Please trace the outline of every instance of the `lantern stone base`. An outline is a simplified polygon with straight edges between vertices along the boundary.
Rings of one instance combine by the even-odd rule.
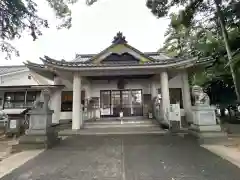
[[[60,142],[60,138],[58,138],[58,134],[55,131],[53,127],[49,127],[47,131],[45,130],[27,130],[25,135],[21,137],[20,136],[19,143],[12,148],[20,150],[37,149],[47,149],[52,147]]]
[[[193,116],[193,123],[189,128],[189,134],[190,134],[198,138],[200,144],[217,144],[225,142],[227,139],[227,134],[222,131],[220,126],[221,125],[217,124],[215,112],[215,108],[211,106],[201,105],[197,106],[193,106],[192,108]]]

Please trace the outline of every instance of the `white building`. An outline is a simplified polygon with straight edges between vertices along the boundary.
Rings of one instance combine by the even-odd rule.
[[[50,108],[54,110],[53,123],[58,123],[62,120],[72,120],[72,129],[80,129],[84,122],[83,111],[89,118],[94,112],[99,121],[103,117],[118,117],[121,110],[124,117],[135,116],[146,116],[150,110],[152,99],[161,93],[162,99],[162,112],[167,113],[170,104],[180,103],[181,111],[181,116],[189,122],[191,122],[191,101],[188,80],[188,73],[197,69],[202,68],[207,64],[211,63],[209,59],[199,60],[197,58],[189,59],[170,58],[163,54],[158,52],[144,53],[129,45],[122,34],[118,33],[110,46],[105,49],[98,54],[87,54],[79,55],[74,61],[58,61],[46,56],[42,58],[43,64],[37,64],[28,62],[23,66],[0,67],[0,78],[1,82],[0,87],[1,108],[6,110],[11,108],[24,108],[32,105],[36,98],[40,97],[40,93],[42,89],[46,88],[50,89],[51,93]],[[162,123],[168,123],[168,119],[164,118]]]

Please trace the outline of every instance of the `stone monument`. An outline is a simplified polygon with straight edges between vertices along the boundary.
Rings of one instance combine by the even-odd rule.
[[[20,138],[19,142],[19,146],[25,149],[32,148],[49,148],[59,142],[58,134],[57,133],[52,125],[52,118],[53,110],[50,110],[48,105],[50,98],[49,90],[47,89],[46,89],[41,92],[43,96],[43,103],[41,100],[37,100],[34,104],[34,105],[33,109],[29,111],[29,117],[30,115],[29,122],[29,129],[26,130],[25,135]]]
[[[193,118],[193,122],[190,127],[191,132],[198,137],[201,142],[201,143],[205,143],[210,142],[213,140],[212,142],[216,142],[217,138],[221,139],[227,136],[221,130],[221,128],[219,124],[217,124],[217,121],[215,111],[215,107],[210,105],[210,101],[209,96],[205,93],[204,93],[202,88],[199,86],[197,86],[196,85],[192,87],[192,94],[194,98],[194,105],[192,108]]]
[[[169,128],[171,131],[172,132],[176,132],[180,131],[181,127],[182,127],[181,123],[181,119],[180,104],[176,103],[178,104],[170,104],[169,111],[169,117],[168,115],[170,125]]]

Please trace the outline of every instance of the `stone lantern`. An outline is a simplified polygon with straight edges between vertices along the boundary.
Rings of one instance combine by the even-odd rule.
[[[25,149],[32,148],[49,148],[51,147],[58,142],[59,142],[58,134],[57,133],[52,125],[52,120],[53,110],[50,110],[48,105],[50,98],[50,94],[49,89],[44,89],[43,91],[42,89],[43,103],[40,99],[39,101],[35,103],[35,107],[28,113],[30,117],[29,122],[29,129],[27,130],[26,131],[25,135],[21,137],[19,141],[19,145]]]

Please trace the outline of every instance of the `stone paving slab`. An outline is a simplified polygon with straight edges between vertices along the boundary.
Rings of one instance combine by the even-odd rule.
[[[0,161],[6,158],[10,155],[11,155],[12,151],[12,148],[11,148],[13,144],[16,144],[18,140],[14,139],[8,139],[3,136],[1,137],[0,135]]]
[[[163,136],[159,135],[116,135],[114,136],[76,136],[63,140],[59,146],[44,152],[34,159],[28,162],[8,175],[2,178],[1,180],[52,180],[239,180],[240,174],[240,170],[235,166],[203,148],[199,147],[198,143],[189,137],[183,138],[176,136],[167,135]]]
[[[15,169],[19,167],[31,159],[35,157],[45,150],[31,150],[33,151],[28,151],[20,152],[9,157],[1,161],[0,162],[0,178],[5,176],[6,175],[10,173]]]
[[[227,160],[234,164],[240,168],[240,153],[239,149],[232,147],[227,147],[223,145],[203,145],[203,147],[214,153]]]
[[[179,179],[186,180],[190,179],[195,180],[235,180],[239,179],[240,170],[228,162],[225,161],[215,155],[208,152],[202,148],[199,147],[197,143],[191,139],[182,139],[178,137],[164,136],[163,138],[153,137],[150,138],[145,136],[140,139],[130,138],[126,141],[125,148],[125,153],[126,163],[125,167],[128,180],[143,180],[154,179],[158,180],[172,179],[177,180]]]

